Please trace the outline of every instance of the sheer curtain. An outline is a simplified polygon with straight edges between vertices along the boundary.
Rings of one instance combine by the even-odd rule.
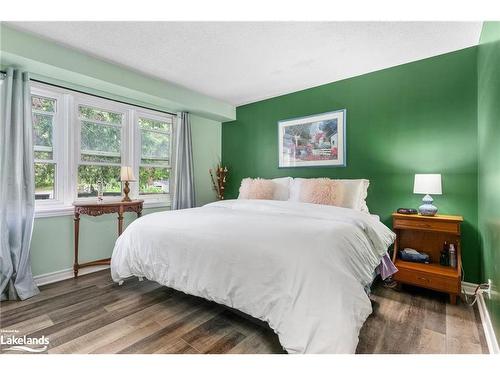
[[[0,273],[0,286],[1,300],[27,299],[39,293],[33,279],[30,262],[30,246],[34,217],[34,181],[32,123],[29,75],[25,72],[9,68],[0,86],[1,93],[0,104]]]
[[[176,134],[176,149],[175,166],[174,189],[172,204],[172,209],[180,209],[191,208],[195,206],[195,196],[193,170],[193,156],[190,118],[189,113],[182,112],[177,125]]]

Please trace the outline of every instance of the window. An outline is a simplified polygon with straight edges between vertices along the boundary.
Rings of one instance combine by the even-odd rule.
[[[54,144],[54,128],[57,103],[55,99],[33,95],[31,98],[32,104],[33,140],[34,150],[35,189],[35,200],[42,200],[55,199],[56,189],[56,166]]]
[[[101,191],[104,199],[118,199],[122,194],[122,184],[120,180],[120,166],[131,166],[138,181],[131,184],[132,195],[145,200],[145,205],[154,204],[165,205],[169,203],[173,123],[175,116],[151,110],[144,110],[134,106],[79,93],[73,91],[32,82],[32,104],[36,211],[37,216],[48,216],[72,213],[71,203],[78,199],[94,199]]]
[[[90,197],[97,196],[100,190],[104,196],[121,196],[120,170],[121,162],[123,114],[99,109],[83,105],[78,105],[78,118],[80,125],[80,156],[78,168],[78,181],[77,185],[78,197]]]
[[[140,133],[140,152],[139,175],[139,193],[142,195],[148,195],[169,194],[170,188],[170,161],[171,139],[171,120],[167,120],[141,116],[137,119]]]

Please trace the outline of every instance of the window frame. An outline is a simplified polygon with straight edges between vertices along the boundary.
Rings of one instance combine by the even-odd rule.
[[[130,144],[128,127],[131,125],[129,119],[130,115],[128,106],[106,99],[93,97],[85,94],[77,93],[74,98],[73,111],[73,115],[75,119],[74,126],[75,131],[74,140],[74,156],[75,160],[74,171],[75,176],[74,181],[75,185],[74,190],[74,201],[82,202],[95,201],[97,197],[78,197],[78,169],[80,165],[122,166],[129,165],[126,155],[130,153]],[[86,162],[81,160],[81,130],[82,120],[79,115],[79,106],[84,106],[107,112],[122,113],[122,122],[120,126],[120,164],[115,163],[97,162]],[[103,201],[117,200],[120,196],[113,196],[103,197]]]
[[[174,137],[178,116],[143,108],[128,104],[38,82],[31,81],[31,89],[30,96],[40,96],[56,100],[56,112],[54,116],[53,133],[53,157],[56,167],[54,199],[46,200],[35,200],[35,218],[68,215],[73,213],[73,202],[97,201],[96,197],[78,197],[78,167],[81,163],[81,121],[79,117],[79,107],[82,105],[106,111],[121,113],[122,117],[120,150],[121,160],[120,166],[131,166],[138,180],[139,172],[141,152],[141,135],[138,121],[140,117],[163,121],[170,121],[171,125],[170,134],[170,150],[169,168],[171,172],[169,180],[169,194],[157,194],[139,195],[139,182],[131,182],[131,196],[143,199],[145,208],[160,207],[169,207],[171,202],[170,196],[173,192],[174,166]],[[104,202],[120,200],[122,196],[104,196]],[[99,165],[115,165],[114,163],[98,162],[85,162],[82,164]]]
[[[56,166],[55,170],[54,193],[54,198],[45,200],[35,200],[35,211],[43,211],[64,206],[67,196],[67,179],[65,175],[65,167],[67,155],[67,146],[64,145],[64,139],[67,138],[67,128],[65,125],[66,119],[65,102],[69,99],[59,90],[50,90],[40,85],[31,85],[30,97],[35,96],[52,99],[56,100],[56,110],[53,116],[52,133],[52,147],[53,157],[52,161]],[[37,159],[33,158],[34,164]],[[31,112],[33,116],[33,108]]]
[[[176,117],[141,108],[140,110],[135,111],[134,118],[134,124],[133,128],[135,133],[133,137],[135,150],[134,157],[134,163],[133,167],[137,182],[134,183],[134,194],[141,199],[159,205],[165,204],[170,206],[171,202],[171,196],[173,193],[173,174],[174,170],[173,161],[174,154],[173,150],[174,142],[173,143]],[[157,164],[149,164],[149,166],[169,169],[170,173],[169,182],[169,194],[140,194],[139,187],[139,168],[144,165],[141,164],[142,154],[142,136],[139,121],[140,118],[149,119],[157,121],[166,122],[170,121],[169,144],[169,162],[168,166],[165,166]]]
[[[31,112],[32,118],[32,128],[34,134],[34,120],[36,115],[45,116],[51,116],[51,140],[50,138],[51,147],[37,145],[34,141],[35,137],[33,135],[33,160],[34,164],[47,164],[54,165],[53,197],[48,199],[40,199],[40,201],[48,201],[50,202],[57,201],[61,191],[57,185],[58,164],[59,147],[56,147],[56,143],[58,133],[56,130],[58,127],[58,109],[60,106],[58,99],[47,95],[36,95],[31,92],[31,103],[32,103],[34,98],[53,100],[54,104],[54,111],[50,112],[34,109],[33,104],[31,104],[32,108]],[[51,159],[36,159],[36,152],[50,152],[52,155]],[[50,151],[46,149],[43,148],[50,148]],[[35,195],[35,201],[36,199],[36,193]]]

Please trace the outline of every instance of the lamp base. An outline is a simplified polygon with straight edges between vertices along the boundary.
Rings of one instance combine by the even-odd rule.
[[[437,214],[438,208],[432,204],[433,200],[431,196],[427,194],[422,199],[423,203],[418,209],[420,214],[424,216],[433,216]]]
[[[131,202],[131,200],[129,196],[128,195],[130,191],[129,185],[128,181],[125,181],[125,186],[123,190],[124,194],[124,196],[122,200],[122,202]]]

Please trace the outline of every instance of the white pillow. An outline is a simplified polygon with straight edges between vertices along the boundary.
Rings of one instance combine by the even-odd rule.
[[[275,186],[273,200],[275,200],[285,201],[289,200],[290,190],[290,185],[293,179],[290,177],[284,177],[282,178],[276,178],[271,180],[275,183]]]
[[[344,193],[342,207],[351,208],[364,212],[369,213],[369,210],[366,203],[367,194],[370,181],[366,179],[339,179],[338,181],[343,183],[344,187]]]
[[[291,182],[293,179],[290,177],[284,177],[282,178],[276,178],[271,180],[274,184],[273,198],[271,199],[276,200],[285,201],[289,200],[289,190]],[[238,197],[238,199],[242,199],[241,192]]]
[[[363,179],[338,179],[343,185],[343,195],[341,207],[350,208],[364,212],[370,213],[366,204],[367,192],[369,184],[369,180]],[[300,190],[301,182],[305,179],[301,178],[294,178],[290,185],[290,201],[300,201]]]
[[[290,184],[289,195],[289,199],[290,201],[299,202],[300,200],[300,192],[301,182],[305,179],[301,178],[293,178]]]

